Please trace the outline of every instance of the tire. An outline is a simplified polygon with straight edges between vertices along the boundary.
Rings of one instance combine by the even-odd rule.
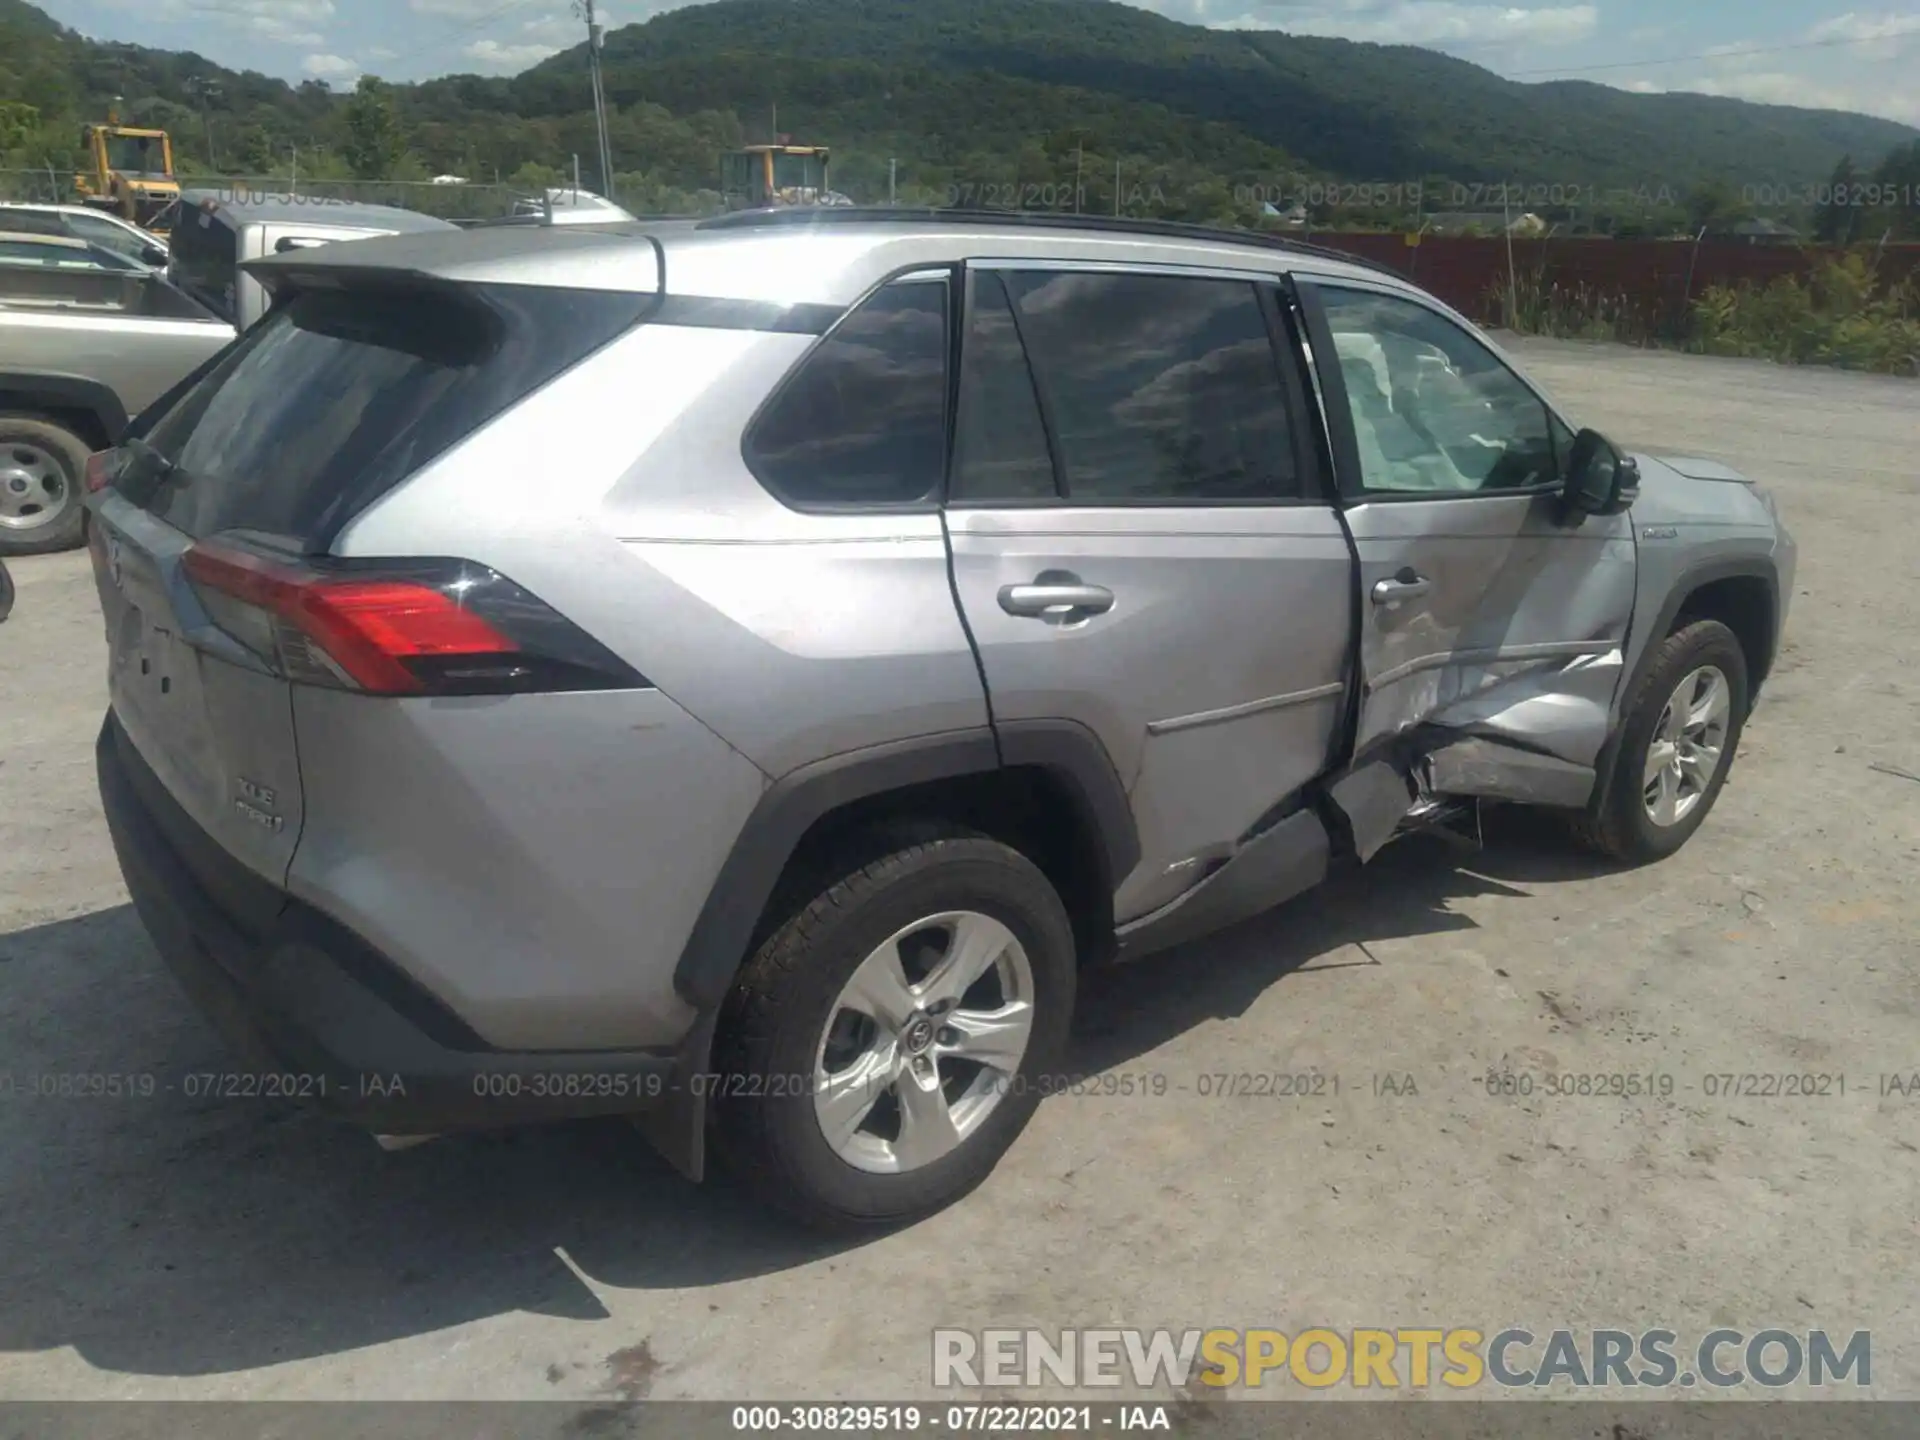
[[[1749,707],[1749,678],[1744,651],[1732,631],[1718,621],[1702,620],[1689,624],[1664,639],[1636,688],[1625,712],[1620,750],[1608,790],[1574,826],[1577,838],[1589,849],[1626,863],[1643,864],[1664,859],[1681,849],[1708,817],[1729,775]],[[1709,671],[1717,671],[1727,685],[1725,727],[1708,780],[1699,787],[1700,765],[1677,767],[1688,775],[1689,794],[1698,798],[1669,824],[1656,821],[1648,776],[1655,745],[1664,741],[1662,728],[1680,685]]]
[[[1039,868],[1007,845],[960,828],[870,830],[841,844],[786,889],[786,915],[744,967],[719,1019],[709,1118],[716,1156],[762,1200],[814,1229],[841,1234],[901,1225],[947,1207],[983,1181],[1029,1121],[1065,1047],[1077,979],[1072,927],[1059,896]],[[845,1004],[850,980],[877,955],[932,956],[959,935],[997,937],[996,923],[1013,942],[966,997],[937,1021],[938,962],[914,990],[913,1023],[886,1027]],[[974,1085],[938,1107],[961,1137],[953,1148],[923,1162],[908,1141],[908,1110],[902,1101],[913,1078],[879,1079],[886,1064],[930,1067],[942,1091]],[[983,1005],[1004,1016],[1018,1010],[1006,994],[1029,989],[1025,1049],[1014,1069],[993,1070],[937,1048],[967,1038],[945,1022],[973,1025]],[[856,1050],[870,1057],[888,1048],[893,1055],[863,1093],[877,1094],[861,1125],[836,1146],[815,1103],[835,1093],[820,1078],[864,1064],[843,1058]],[[929,917],[957,917],[957,925],[922,927]],[[998,939],[976,940],[972,953],[987,953]],[[913,985],[916,967],[903,963],[900,973]],[[900,1167],[891,1174],[881,1169],[890,1153]],[[936,1135],[931,1122],[916,1137]]]
[[[0,413],[0,557],[58,552],[76,548],[84,542],[84,484],[86,464],[92,449],[67,428],[32,414]]]

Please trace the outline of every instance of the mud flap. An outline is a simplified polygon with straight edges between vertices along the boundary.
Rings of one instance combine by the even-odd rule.
[[[1337,845],[1363,862],[1369,861],[1395,836],[1401,822],[1414,807],[1417,798],[1408,763],[1398,754],[1388,753],[1361,763],[1328,785],[1325,791],[1327,817]]]

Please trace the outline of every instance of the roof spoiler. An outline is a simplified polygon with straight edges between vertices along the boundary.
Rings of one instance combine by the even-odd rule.
[[[467,281],[412,266],[342,263],[328,263],[319,252],[373,243],[365,240],[336,242],[307,251],[297,251],[245,261],[237,268],[265,288],[276,303],[308,291],[341,291],[368,285],[400,285],[427,288],[461,288]],[[669,294],[667,251],[657,236],[642,233],[637,237],[650,243],[656,262],[656,301],[663,304]]]

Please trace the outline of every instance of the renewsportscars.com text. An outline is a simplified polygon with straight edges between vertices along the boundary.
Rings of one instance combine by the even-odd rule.
[[[938,1387],[1176,1388],[1195,1384],[1223,1389],[1294,1385],[1314,1390],[1340,1386],[1374,1390],[1573,1387],[1623,1389],[1866,1387],[1871,1384],[1871,1333],[1773,1328],[1750,1331],[1717,1329],[1687,1340],[1671,1329],[1500,1330],[1423,1328],[1310,1328],[1290,1334],[1275,1329],[1145,1330],[936,1330],[933,1335],[933,1383]]]

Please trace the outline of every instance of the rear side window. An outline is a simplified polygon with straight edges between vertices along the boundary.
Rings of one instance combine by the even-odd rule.
[[[1117,273],[1012,271],[1005,276],[1060,454],[1068,498],[1096,504],[1246,502],[1299,498],[1301,491],[1283,381],[1268,324],[1253,283],[1225,279]]]
[[[787,502],[802,507],[892,506],[925,501],[936,494],[943,479],[946,447],[948,285],[942,280],[903,281],[885,287],[845,318],[810,352],[750,429],[744,447],[748,465],[763,484]]]
[[[648,295],[510,286],[421,289],[383,288],[307,292],[278,307],[152,425],[145,439],[173,468],[142,497],[135,482],[122,487],[157,516],[194,537],[243,528],[322,550],[355,514],[490,420],[633,325],[653,298]]]

